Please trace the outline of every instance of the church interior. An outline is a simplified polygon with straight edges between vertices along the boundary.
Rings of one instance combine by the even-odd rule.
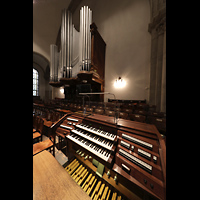
[[[33,0],[33,199],[67,199],[78,200],[82,199],[127,200],[147,200],[166,199],[166,64],[166,0],[109,0]]]

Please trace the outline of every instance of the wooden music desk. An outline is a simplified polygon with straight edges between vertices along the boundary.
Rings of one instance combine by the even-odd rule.
[[[70,176],[66,171],[58,162],[53,156],[52,154],[45,150],[34,156],[33,157],[33,200],[41,200],[46,199],[51,200],[60,200],[65,199],[65,200],[69,199],[78,200],[82,199],[87,200],[91,200],[90,198],[80,187]]]

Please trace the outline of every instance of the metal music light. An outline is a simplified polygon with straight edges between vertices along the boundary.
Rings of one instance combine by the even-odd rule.
[[[93,92],[89,93],[79,93],[79,95],[84,95],[90,97],[88,95],[103,94],[108,94],[113,95],[115,100],[116,100],[116,98],[115,94],[108,92]],[[118,120],[119,116],[118,118],[119,114],[117,110],[116,112],[117,104],[117,100],[116,103],[115,110],[114,123],[117,124],[118,122]]]

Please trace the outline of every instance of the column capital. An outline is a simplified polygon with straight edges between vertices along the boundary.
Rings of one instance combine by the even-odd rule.
[[[164,34],[164,32],[166,29],[166,10],[165,8],[161,10],[160,10],[156,16],[154,17],[153,18],[149,24],[148,27],[148,31],[151,33],[153,29],[156,29],[156,32],[157,30],[159,35],[161,30]]]
[[[164,32],[166,29],[166,21],[162,20],[159,24],[155,26],[155,28],[157,32],[158,35],[164,34]]]

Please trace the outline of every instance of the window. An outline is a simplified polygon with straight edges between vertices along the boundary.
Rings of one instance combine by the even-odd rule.
[[[39,75],[37,70],[33,69],[33,96],[39,96],[39,85],[38,78],[39,80]]]

